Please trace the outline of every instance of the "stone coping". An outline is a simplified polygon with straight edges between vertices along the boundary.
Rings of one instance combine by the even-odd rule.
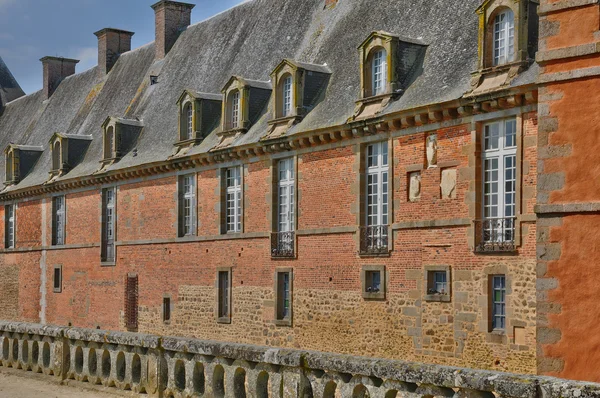
[[[219,357],[228,359],[290,367],[372,377],[416,385],[427,385],[476,391],[493,392],[499,396],[525,398],[600,398],[600,384],[575,381],[543,376],[515,374],[438,365],[319,352],[305,350],[285,349],[254,345],[232,343],[176,337],[169,337],[123,332],[0,321],[0,331],[32,335],[62,337],[72,340],[103,342],[120,345],[136,346],[168,351]]]

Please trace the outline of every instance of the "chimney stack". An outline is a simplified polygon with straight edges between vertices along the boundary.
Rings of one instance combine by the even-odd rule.
[[[165,0],[162,0],[152,6],[155,12],[155,31],[156,39],[155,43],[156,51],[156,59],[163,59],[173,46],[178,38],[181,32],[191,24],[191,11],[196,5],[181,2]]]
[[[106,28],[94,33],[98,38],[98,63],[99,73],[103,76],[109,73],[121,54],[131,50],[131,39],[134,34],[135,33],[123,30],[108,28]]]
[[[67,77],[75,74],[75,67],[79,60],[63,58],[61,57],[52,57],[48,56],[40,59],[43,65],[43,88],[45,96],[45,99],[49,99],[62,81]]]

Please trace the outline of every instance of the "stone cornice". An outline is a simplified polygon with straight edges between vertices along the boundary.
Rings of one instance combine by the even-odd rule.
[[[598,4],[598,0],[560,0],[554,2],[544,1],[540,6],[538,11],[538,15],[543,16],[555,12],[562,11],[567,9],[580,7],[589,5]]]
[[[136,166],[120,170],[109,171],[105,173],[72,178],[35,186],[0,193],[0,201],[5,202],[34,196],[86,187],[113,183],[124,180],[140,178],[203,166],[213,166],[223,162],[238,161],[259,156],[267,156],[277,153],[309,147],[316,147],[336,142],[403,129],[428,125],[470,116],[537,103],[537,85],[530,85],[514,88],[508,88],[476,97],[462,99],[434,105],[389,114],[321,129],[317,129],[301,133],[230,148],[221,149],[213,152],[190,155]]]

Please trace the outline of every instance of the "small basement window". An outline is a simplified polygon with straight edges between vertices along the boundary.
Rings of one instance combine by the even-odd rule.
[[[450,266],[428,266],[425,270],[425,278],[427,285],[425,300],[429,301],[450,302],[451,293]]]
[[[385,299],[385,292],[386,288],[385,277],[385,266],[363,266],[361,278],[362,284],[362,294],[364,299]]]
[[[171,298],[169,297],[164,297],[163,300],[163,322],[168,323],[170,322],[171,318]]]
[[[53,292],[57,293],[61,293],[62,291],[62,266],[60,265],[56,265],[55,267],[54,265],[53,276]]]

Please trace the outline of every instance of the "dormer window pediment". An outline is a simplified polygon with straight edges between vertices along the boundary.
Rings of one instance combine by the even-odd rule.
[[[49,143],[51,150],[51,169],[49,173],[51,178],[59,177],[65,174],[74,167],[79,164],[84,157],[87,150],[92,140],[92,135],[82,135],[54,133]]]
[[[112,117],[108,117],[102,125],[103,137],[103,156],[101,163],[103,168],[118,161],[126,154],[133,149],[143,128],[143,124],[140,120],[134,119],[128,119]]]
[[[427,45],[419,40],[401,37],[385,32],[380,31],[371,33],[363,43],[358,47],[360,59],[361,85],[361,96],[357,103],[357,107],[351,121],[356,119],[372,117],[379,113],[395,98],[401,95],[408,87],[421,73]]]
[[[179,130],[177,142],[174,144],[178,147],[193,145],[199,143],[218,127],[221,118],[222,102],[223,96],[218,94],[202,93],[191,90],[184,90],[177,103],[179,111]]]
[[[18,184],[22,179],[26,177],[35,165],[43,152],[43,148],[40,146],[32,146],[9,144],[5,150],[5,180],[4,185],[7,186]]]
[[[223,103],[223,109],[222,134],[243,132],[246,132],[260,117],[271,96],[272,87],[270,82],[245,79],[234,75],[228,82],[222,90],[224,102]]]
[[[300,120],[315,107],[328,83],[331,73],[330,69],[325,65],[303,63],[288,59],[284,59],[271,73],[271,79],[273,83],[274,91],[272,106],[272,117],[269,123],[270,127],[268,133],[263,139],[271,139],[284,135],[289,128]]]

